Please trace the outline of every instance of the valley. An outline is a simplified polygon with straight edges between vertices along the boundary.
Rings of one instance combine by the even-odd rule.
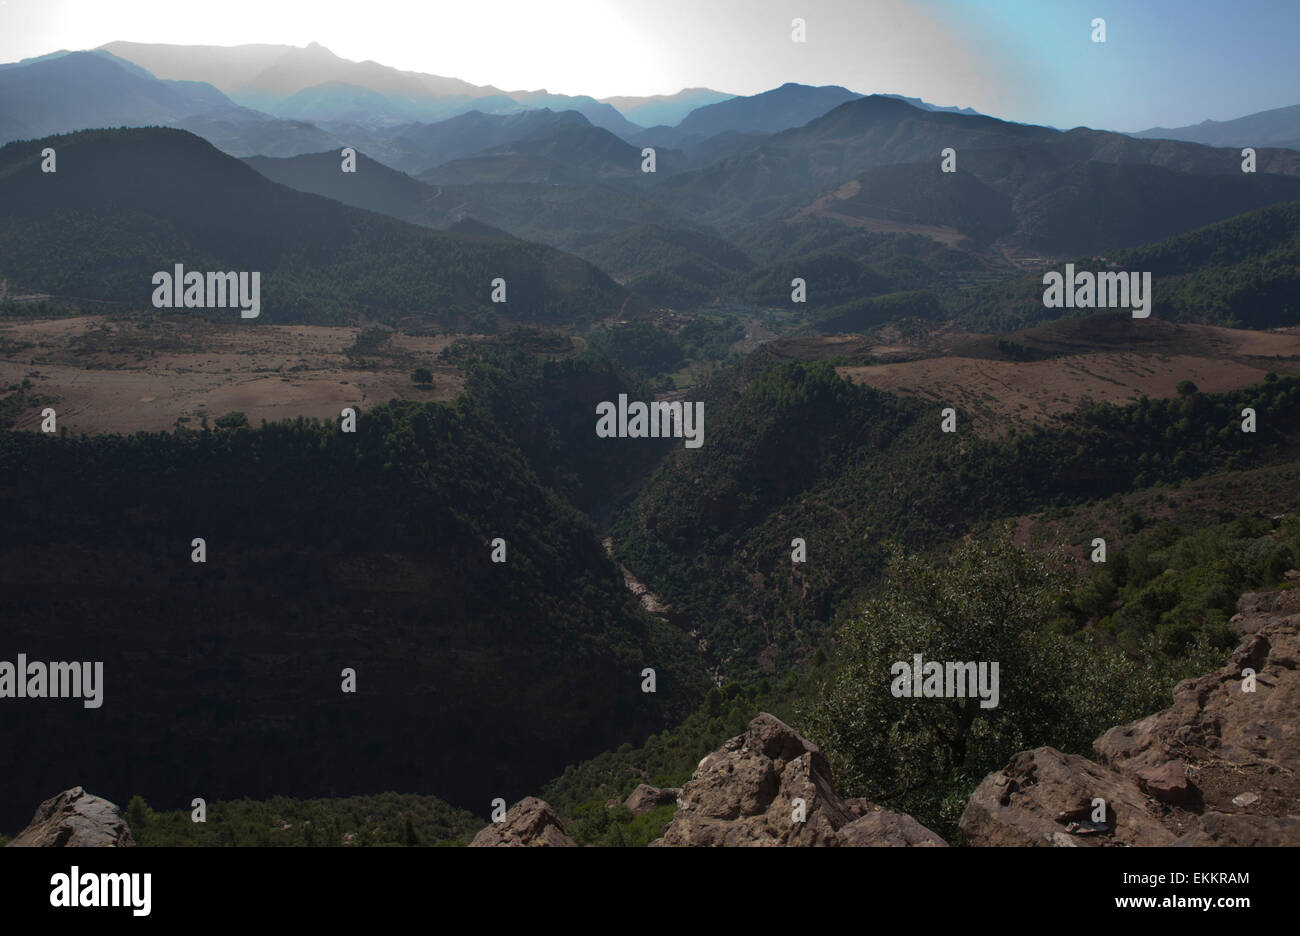
[[[1220,687],[1243,660],[1285,670],[1300,572],[1300,156],[1300,111],[1284,108],[1156,135],[1068,123],[1042,84],[1041,118],[984,96],[933,104],[888,85],[791,81],[759,54],[764,82],[736,95],[695,81],[667,94],[524,90],[346,57],[322,45],[112,42],[0,63],[0,600],[8,658],[94,661],[108,687],[101,707],[0,707],[0,749],[20,767],[0,776],[0,832],[19,833],[35,805],[118,814],[141,845],[935,845],[1300,843],[1293,777],[1213,755],[1215,712],[1289,766],[1294,720],[1271,693],[1191,705],[1188,685]],[[973,693],[921,685],[922,665],[977,676]],[[1089,782],[1119,803],[1119,814],[1079,812]],[[812,824],[787,827],[785,794],[799,792]],[[1193,753],[1157,749],[1157,720]],[[915,667],[915,687],[891,692],[897,666]],[[212,803],[212,825],[188,817],[195,796]],[[982,96],[978,81],[930,86]]]

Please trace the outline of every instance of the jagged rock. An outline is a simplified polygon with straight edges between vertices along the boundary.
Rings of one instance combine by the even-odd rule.
[[[1135,782],[1077,755],[1067,755],[1049,746],[1016,754],[1007,767],[986,777],[972,796],[959,822],[969,843],[978,846],[1046,846],[1075,844],[1085,846],[1155,844],[1173,844],[1176,838],[1155,815]],[[1094,798],[1105,799],[1105,821],[1099,824],[1092,821]]]
[[[640,815],[660,806],[676,803],[680,792],[680,788],[656,788],[642,783],[629,796],[624,805],[635,815]]]
[[[990,775],[977,789],[960,822],[971,844],[1003,844],[1262,845],[1300,844],[1300,778],[1300,659],[1300,615],[1276,616],[1297,606],[1293,592],[1244,596],[1240,605],[1245,615],[1271,615],[1267,620],[1250,622],[1230,664],[1217,672],[1181,682],[1174,690],[1171,708],[1107,732],[1093,744],[1100,764],[1045,748],[1018,754],[1004,770]],[[1086,806],[1094,796],[1107,800],[1107,822],[1095,829]],[[1255,670],[1255,692],[1243,692],[1244,668]],[[1154,799],[1144,805],[1144,792]]]
[[[908,817],[858,806],[864,814],[861,818],[834,792],[826,759],[819,749],[773,715],[762,713],[751,722],[745,733],[728,741],[701,761],[692,779],[681,789],[676,814],[662,837],[651,844],[658,846],[706,845],[713,846],[806,846],[944,844],[937,836]],[[803,800],[803,821],[795,821],[795,799]]]
[[[1257,670],[1266,661],[1271,650],[1271,645],[1265,633],[1272,628],[1267,628],[1245,636],[1242,642],[1234,651],[1232,658],[1239,675],[1241,668],[1251,668]]]
[[[1163,802],[1180,806],[1189,804],[1193,799],[1195,791],[1187,779],[1185,766],[1181,760],[1175,759],[1158,766],[1150,766],[1138,769],[1135,774],[1139,787],[1146,793]]]
[[[7,844],[12,847],[123,847],[136,845],[120,809],[110,801],[87,793],[82,787],[78,786],[67,790],[45,801],[39,806],[31,823]]]
[[[1192,780],[1210,800],[1202,807],[1209,811],[1233,812],[1230,801],[1247,781],[1270,802],[1295,802],[1300,796],[1300,723],[1294,715],[1300,708],[1300,629],[1295,618],[1273,621],[1245,637],[1233,656],[1233,663],[1216,672],[1182,682],[1174,689],[1172,707],[1131,724],[1111,729],[1093,744],[1099,761],[1135,779],[1171,761],[1180,760],[1188,766]],[[1248,667],[1256,671],[1255,692],[1243,692],[1242,669]]]
[[[946,847],[948,843],[909,815],[877,808],[837,830],[840,844],[844,846],[891,846]]]
[[[1240,634],[1254,633],[1264,626],[1294,615],[1300,614],[1300,589],[1293,589],[1264,592],[1247,592],[1240,596],[1237,607],[1237,613],[1229,620],[1229,625]],[[1288,571],[1287,576],[1291,577],[1292,573]]]
[[[471,842],[469,847],[576,847],[576,843],[565,832],[554,810],[544,801],[534,797],[527,797],[508,809],[504,821],[491,823],[479,832]]]
[[[730,740],[703,760],[680,794],[678,811],[660,841],[665,845],[828,845],[837,843],[836,831],[853,819],[831,787],[829,768],[821,751],[774,716],[762,713],[753,720],[745,733]],[[804,822],[794,822],[794,799],[804,800]]]

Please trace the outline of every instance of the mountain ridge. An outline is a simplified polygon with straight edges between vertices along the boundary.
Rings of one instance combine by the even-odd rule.
[[[0,148],[0,253],[11,275],[54,292],[150,305],[150,275],[183,259],[188,268],[259,270],[263,275],[263,314],[274,320],[347,320],[360,307],[381,318],[426,317],[448,324],[469,315],[503,315],[518,322],[554,317],[567,304],[566,316],[593,316],[622,302],[623,290],[590,264],[551,248],[514,240],[491,241],[435,231],[282,186],[184,130],[142,129],[91,131]],[[62,172],[49,177],[39,172],[40,150],[47,143],[58,147]],[[501,306],[488,301],[493,277],[506,277],[510,284],[509,302]],[[71,243],[86,251],[76,265],[64,262]],[[27,183],[34,174],[42,184]]]

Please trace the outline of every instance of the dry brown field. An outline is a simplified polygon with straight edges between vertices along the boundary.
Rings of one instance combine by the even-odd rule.
[[[0,321],[0,390],[29,379],[29,393],[51,402],[60,424],[74,434],[171,430],[178,425],[199,426],[205,414],[210,422],[231,411],[243,411],[251,424],[301,416],[335,420],[344,406],[363,408],[395,398],[423,401],[452,399],[462,391],[462,380],[454,367],[438,363],[437,354],[454,339],[447,336],[419,337],[394,333],[376,352],[348,355],[362,329],[352,327],[303,326],[213,322],[183,315],[131,315]],[[411,382],[410,371],[423,365],[435,375],[432,384],[423,389]],[[28,409],[17,418],[13,428],[34,428],[40,423],[39,409]]]

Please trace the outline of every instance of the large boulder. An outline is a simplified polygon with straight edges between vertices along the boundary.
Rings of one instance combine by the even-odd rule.
[[[911,819],[857,801],[853,809],[833,790],[829,767],[821,751],[780,720],[764,712],[752,720],[745,733],[729,740],[703,760],[678,797],[678,809],[662,837],[651,844],[659,846],[818,846],[863,845],[945,845],[940,838]]]
[[[1015,755],[1007,767],[986,777],[972,796],[959,822],[969,844],[977,846],[1085,846],[1173,844],[1177,836],[1165,827],[1136,782],[1077,755],[1067,755],[1048,746]],[[1096,800],[1105,800],[1101,822],[1094,819],[1100,807]]]
[[[136,845],[121,810],[110,801],[90,794],[79,786],[64,791],[45,801],[39,806],[30,824],[7,844],[11,847],[123,847]]]
[[[680,788],[657,788],[641,783],[629,796],[624,804],[633,815],[640,815],[650,811],[657,807],[676,803],[680,792]]]
[[[576,847],[576,843],[566,833],[553,809],[543,800],[533,797],[528,797],[509,808],[502,822],[493,822],[481,830],[470,843],[470,847]]]

